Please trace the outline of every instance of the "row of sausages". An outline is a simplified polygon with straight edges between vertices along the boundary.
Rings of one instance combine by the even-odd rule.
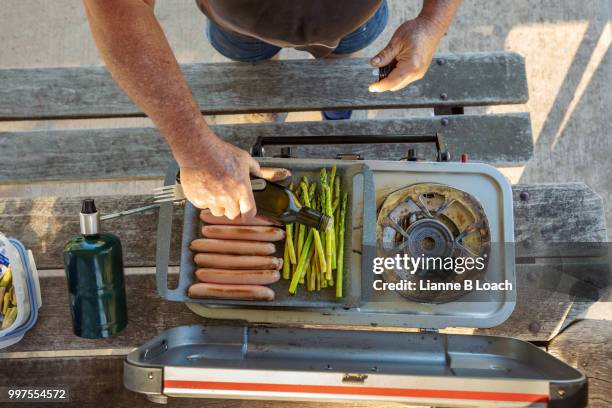
[[[211,215],[208,211],[202,211],[200,217],[205,224],[202,228],[202,237],[191,242],[190,249],[196,254],[194,260],[198,268],[195,273],[198,283],[193,284],[188,291],[188,295],[193,298],[206,298],[274,301],[275,294],[273,290],[265,286],[276,282],[281,278],[280,271],[283,265],[283,259],[272,255],[277,251],[274,242],[283,240],[286,232],[267,219],[257,216],[248,220],[232,220]]]

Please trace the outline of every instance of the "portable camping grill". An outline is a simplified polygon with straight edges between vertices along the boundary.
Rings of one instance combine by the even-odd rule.
[[[437,329],[448,327],[493,327],[508,319],[515,305],[512,196],[509,182],[493,167],[478,163],[450,163],[440,136],[361,136],[341,138],[261,138],[252,150],[263,166],[287,167],[297,177],[314,175],[321,167],[337,166],[337,173],[348,196],[345,248],[344,298],[335,300],[332,291],[287,293],[287,281],[271,284],[278,297],[271,302],[187,298],[187,289],[194,281],[195,264],[188,244],[199,235],[201,223],[197,211],[189,202],[185,206],[178,287],[171,289],[167,284],[173,208],[171,203],[161,207],[158,227],[157,282],[159,294],[168,300],[184,302],[194,313],[209,318],[232,320],[236,323],[183,326],[170,329],[129,354],[124,365],[124,383],[127,388],[147,395],[152,401],[163,402],[171,397],[243,398],[305,400],[367,400],[408,402],[414,404],[456,406],[534,406],[577,407],[586,405],[586,378],[578,371],[529,343],[510,338],[438,334]],[[423,143],[436,142],[436,162],[360,160],[353,155],[343,155],[335,160],[300,159],[289,157],[263,158],[265,145],[388,143]],[[467,267],[462,274],[449,274],[438,266],[421,267],[412,274],[387,266],[379,276],[371,272],[375,258],[399,253],[444,257],[468,256],[485,258],[485,270]],[[493,293],[474,290],[373,290],[380,283],[416,282],[459,283],[468,280],[510,284],[511,289]],[[355,326],[416,328],[419,332],[370,331]],[[166,177],[167,186],[175,182],[178,169],[173,163]],[[297,329],[295,325],[321,327]]]

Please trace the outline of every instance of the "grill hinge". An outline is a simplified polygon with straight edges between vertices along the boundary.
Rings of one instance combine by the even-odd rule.
[[[439,331],[438,329],[430,328],[420,328],[419,331],[421,333],[433,333],[431,334],[439,333]]]
[[[344,153],[340,153],[336,155],[336,159],[339,160],[362,160],[362,158],[360,154]]]

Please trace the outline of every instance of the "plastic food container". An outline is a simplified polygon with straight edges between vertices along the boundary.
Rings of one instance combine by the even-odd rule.
[[[26,249],[21,242],[15,239],[10,239],[0,232],[0,263],[6,266],[10,266],[12,277],[12,284],[14,288],[17,311],[16,317],[13,323],[0,331],[0,350],[20,341],[28,330],[32,328],[38,317],[38,310],[42,303],[38,275],[33,256],[31,251]],[[6,267],[2,269],[6,272]]]

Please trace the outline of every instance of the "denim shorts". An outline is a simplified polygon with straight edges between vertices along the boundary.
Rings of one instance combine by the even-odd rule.
[[[226,57],[233,60],[243,62],[252,62],[270,59],[280,51],[281,47],[267,43],[255,38],[225,30],[208,19],[207,30],[207,36],[212,46],[220,53]],[[363,49],[372,43],[383,31],[388,21],[388,10],[387,1],[384,0],[380,7],[372,17],[363,25],[351,33],[341,39],[337,47],[332,53],[335,54],[350,54]]]

